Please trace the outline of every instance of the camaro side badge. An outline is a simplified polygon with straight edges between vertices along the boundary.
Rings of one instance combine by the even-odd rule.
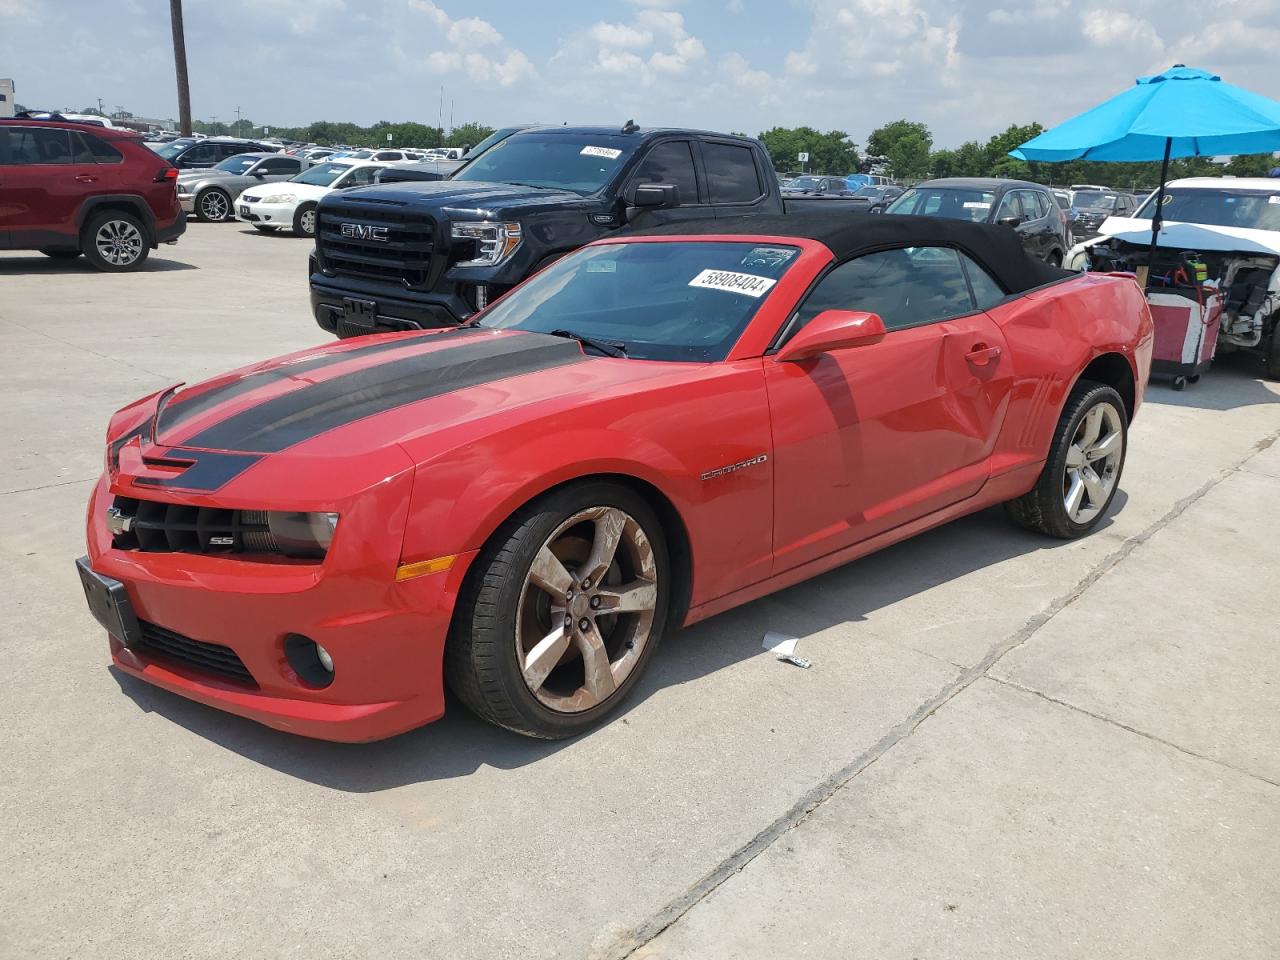
[[[342,223],[340,229],[343,237],[355,239],[388,242],[389,238],[388,228],[366,224]]]
[[[700,476],[701,481],[705,481],[745,469],[749,467],[767,462],[768,458],[764,453],[753,458],[729,465],[704,472]]]

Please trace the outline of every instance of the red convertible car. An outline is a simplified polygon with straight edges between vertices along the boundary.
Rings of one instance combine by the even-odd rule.
[[[105,471],[88,505],[88,556],[78,561],[85,592],[119,669],[181,695],[286,731],[339,741],[383,738],[441,717],[446,684],[481,717],[528,735],[557,739],[586,730],[618,706],[652,658],[662,634],[787,586],[962,515],[1002,502],[1017,523],[1057,538],[1081,537],[1101,520],[1120,483],[1128,429],[1147,384],[1153,330],[1143,294],[1129,275],[1071,274],[1029,259],[1010,230],[922,217],[788,217],[688,223],[601,240],[555,262],[459,329],[388,334],[334,343],[137,401],[110,420]]]

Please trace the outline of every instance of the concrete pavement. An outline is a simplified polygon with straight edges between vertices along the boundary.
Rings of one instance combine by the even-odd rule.
[[[1135,426],[1118,508],[1093,537],[1063,545],[1012,529],[996,510],[976,515],[669,638],[627,708],[604,728],[571,743],[537,744],[480,724],[455,705],[442,722],[381,744],[353,747],[299,740],[199,706],[109,671],[105,640],[85,609],[70,561],[82,552],[83,505],[101,464],[106,416],[142,393],[323,340],[306,307],[306,242],[224,225],[196,224],[145,273],[112,277],[37,256],[0,255],[0,438],[0,563],[9,585],[0,600],[0,647],[11,667],[0,680],[0,903],[0,957],[660,957],[1273,957],[1280,954],[1280,665],[1273,599],[1280,558],[1280,391],[1243,362],[1225,362],[1182,395],[1155,385]],[[783,665],[759,649],[768,629],[797,633],[811,671]]]

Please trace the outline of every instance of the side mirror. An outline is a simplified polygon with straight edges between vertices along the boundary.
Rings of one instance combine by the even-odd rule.
[[[261,179],[265,177],[267,172],[264,168],[259,167],[250,171],[250,175],[256,178]]]
[[[636,187],[633,194],[631,205],[635,207],[652,209],[679,206],[680,202],[679,186],[672,184],[658,183],[660,184],[642,184]]]
[[[816,316],[785,343],[774,356],[778,362],[795,362],[837,350],[871,344],[883,339],[887,331],[879,314],[860,311],[826,310]]]
[[[1021,225],[1024,220],[1019,216],[1010,216],[1006,217],[1002,217],[996,221],[998,225],[1014,228]]]

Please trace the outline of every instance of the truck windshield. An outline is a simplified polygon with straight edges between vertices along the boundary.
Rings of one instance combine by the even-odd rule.
[[[799,248],[743,242],[700,242],[664,241],[602,244],[581,249],[550,266],[479,316],[477,323],[487,327],[581,336],[623,349],[628,359],[698,362],[722,361],[774,286],[797,258]]]
[[[1166,189],[1162,215],[1165,221],[1276,231],[1280,231],[1280,181],[1273,192],[1214,189]],[[1151,219],[1155,208],[1154,194],[1133,217],[1141,219]]]
[[[529,133],[515,135],[491,147],[453,175],[452,180],[504,183],[571,191],[585,196],[599,191],[617,174],[635,149],[636,138],[619,136],[577,136]]]

